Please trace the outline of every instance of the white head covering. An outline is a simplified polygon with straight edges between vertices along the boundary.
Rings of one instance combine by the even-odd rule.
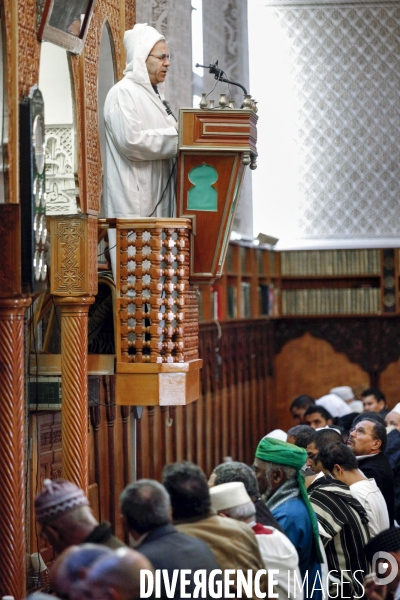
[[[364,406],[362,401],[360,400],[352,400],[352,401],[347,403],[352,412],[362,413],[364,410]]]
[[[146,60],[154,45],[159,41],[164,41],[165,37],[154,28],[145,23],[143,24],[136,24],[132,29],[125,32],[124,37],[124,44],[126,52],[126,67],[124,71],[124,75],[132,79],[137,83],[150,86],[151,85],[146,65]]]
[[[286,442],[287,438],[287,433],[280,429],[274,429],[274,430],[270,432],[265,436],[263,437],[268,437],[276,439],[282,441]]]
[[[391,409],[390,412],[394,412],[398,414],[400,414],[400,403],[397,403],[394,408]]]
[[[209,490],[210,492],[212,509],[217,512],[246,504],[252,501],[248,494],[243,483],[241,482],[230,482],[214,486]]]
[[[323,396],[314,403],[319,406],[323,406],[331,414],[333,418],[337,417],[341,417],[345,415],[350,414],[352,411],[342,398],[335,394],[331,393]]]
[[[349,386],[338,386],[340,387],[335,387],[331,389],[329,393],[331,394],[335,394],[341,398],[346,402],[354,399],[354,394],[351,387]]]

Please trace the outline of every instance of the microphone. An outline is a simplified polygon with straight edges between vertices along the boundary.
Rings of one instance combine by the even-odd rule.
[[[207,66],[196,63],[196,67],[208,68],[210,73],[215,75],[215,79],[219,79],[224,75],[225,75],[224,71],[219,68],[218,65],[218,58],[215,62]]]
[[[223,70],[218,67],[218,59],[215,62],[207,66],[196,63],[195,67],[207,68],[209,69],[209,73],[214,74],[216,80],[237,86],[243,90],[244,94],[248,93],[245,87],[239,83],[227,79],[225,74]]]
[[[177,120],[170,107],[169,103],[164,99],[162,102],[164,104],[166,111],[168,115],[172,115],[174,118],[176,122]]]

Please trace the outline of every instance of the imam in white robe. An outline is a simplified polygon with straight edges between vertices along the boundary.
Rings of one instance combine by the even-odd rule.
[[[136,24],[133,29],[126,32],[124,38],[127,62],[123,79],[113,86],[107,96],[104,109],[106,144],[106,158],[103,197],[106,217],[128,218],[137,218],[161,216],[172,217],[175,213],[175,182],[176,168],[174,164],[177,156],[178,136],[174,116],[168,115],[162,100],[164,96],[164,83],[157,85],[161,100],[151,85],[146,65],[146,60],[154,45],[165,38],[152,27],[145,24]]]

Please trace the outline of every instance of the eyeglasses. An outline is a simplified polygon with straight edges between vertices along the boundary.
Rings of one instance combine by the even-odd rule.
[[[357,427],[352,427],[349,432],[351,434],[359,435],[360,434],[370,435],[373,439],[377,439],[373,432],[370,432],[363,428],[364,427],[355,428]]]
[[[165,53],[158,55],[149,54],[149,56],[151,56],[157,58],[163,62],[167,60],[168,62],[172,59],[171,54],[163,54]]]
[[[309,460],[316,461],[317,458],[319,454],[319,451],[312,453],[314,452],[309,451],[308,453],[307,451],[307,456]]]

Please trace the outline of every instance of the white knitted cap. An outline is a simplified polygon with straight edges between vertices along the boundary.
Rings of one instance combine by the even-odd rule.
[[[248,494],[243,483],[241,482],[230,482],[222,484],[210,488],[210,492],[212,509],[218,512],[246,504],[252,501]]]
[[[37,521],[42,525],[53,520],[66,513],[80,506],[88,506],[89,502],[83,490],[70,481],[59,479],[55,480],[45,479],[43,483],[44,487],[43,491],[35,498],[35,511]]]
[[[354,394],[351,387],[349,386],[341,386],[333,388],[332,388],[329,393],[332,393],[337,395],[343,399],[344,401],[348,401],[354,399]]]
[[[274,438],[275,439],[286,442],[287,440],[287,433],[280,429],[274,429],[274,430],[270,432],[265,436],[264,437]]]

